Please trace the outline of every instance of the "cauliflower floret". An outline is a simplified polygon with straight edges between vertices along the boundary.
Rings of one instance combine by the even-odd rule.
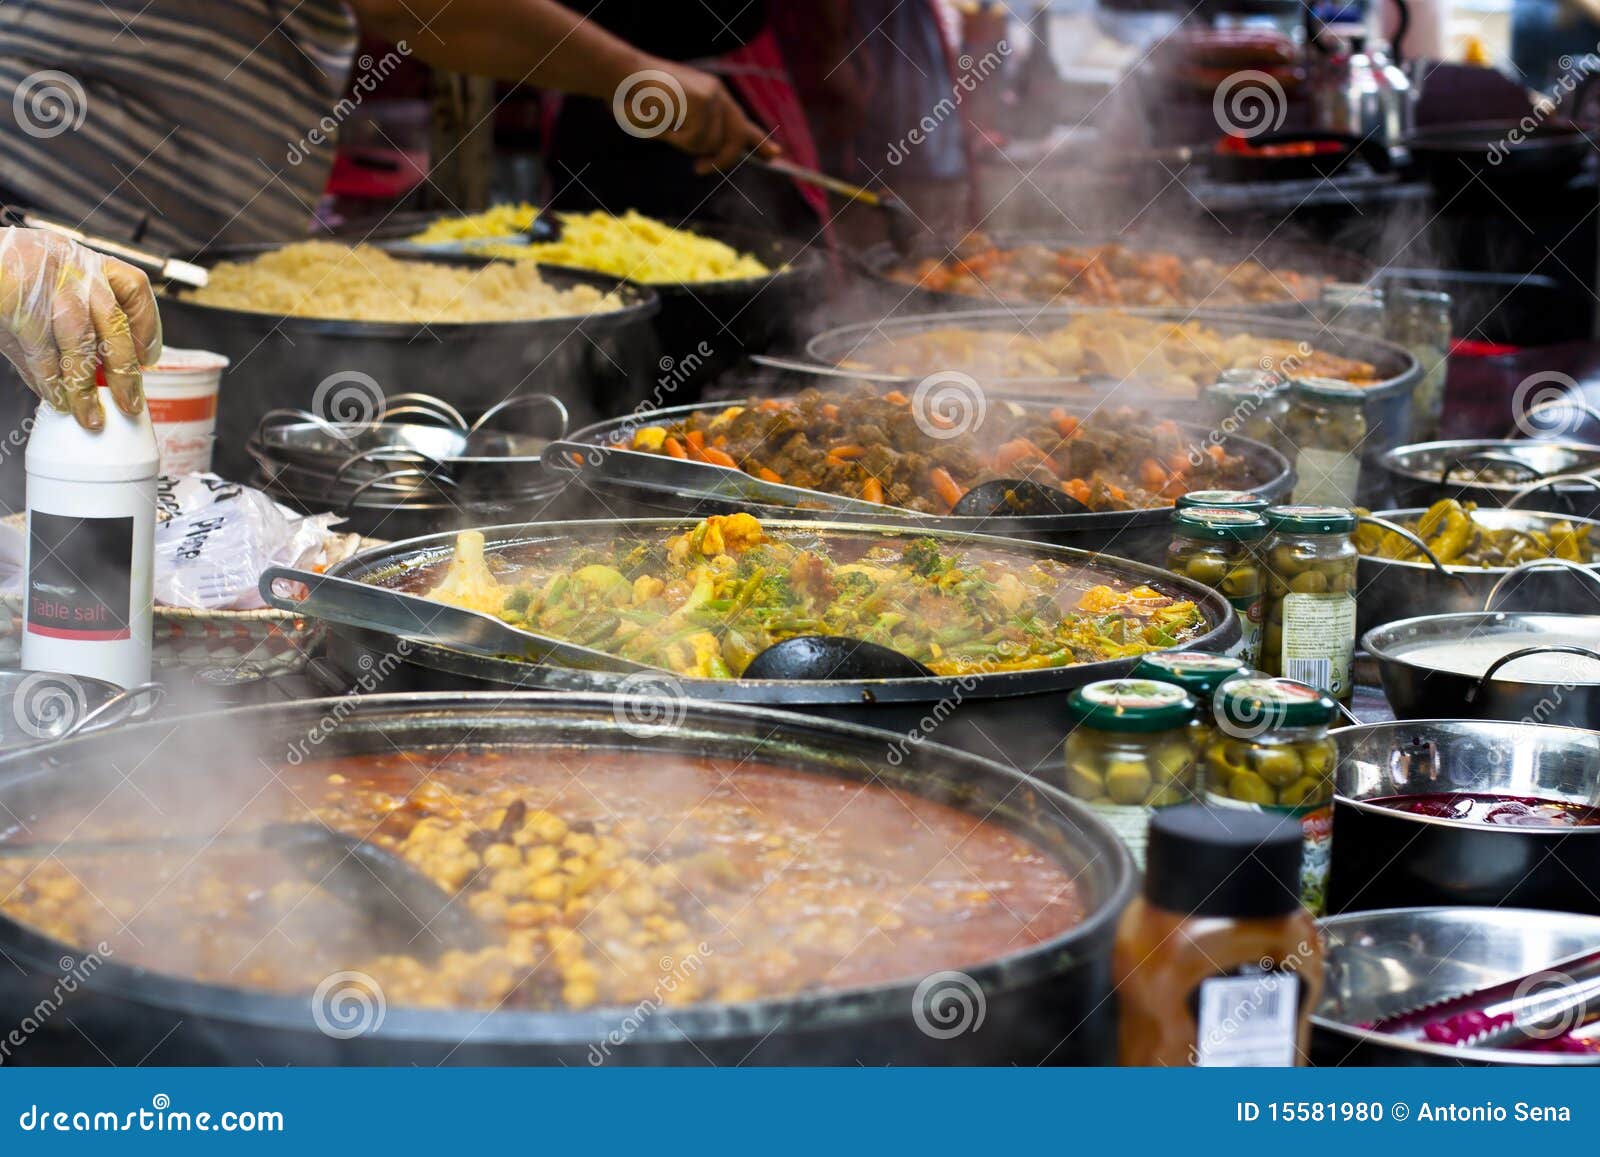
[[[507,592],[488,569],[484,555],[485,540],[482,532],[469,530],[458,534],[450,564],[443,580],[426,596],[437,601],[479,612],[498,614],[502,608]]]
[[[686,561],[691,554],[697,553],[707,558],[725,554],[734,554],[767,541],[759,520],[745,512],[726,516],[712,515],[688,533],[668,540],[668,555],[672,562],[680,564]]]

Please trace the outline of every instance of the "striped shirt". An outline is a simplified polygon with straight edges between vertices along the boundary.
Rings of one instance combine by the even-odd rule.
[[[0,4],[0,94],[12,94],[11,109],[0,108],[0,188],[42,214],[101,235],[192,252],[208,245],[290,240],[305,235],[332,162],[333,112],[345,89],[358,34],[354,17],[340,0],[7,0]]]

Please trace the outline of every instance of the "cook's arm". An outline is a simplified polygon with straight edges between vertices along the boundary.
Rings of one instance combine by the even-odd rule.
[[[593,22],[551,0],[349,0],[364,28],[391,41],[402,42],[422,60],[437,67],[612,101],[628,79],[646,70],[666,74],[672,83],[658,86],[667,94],[664,114],[672,127],[653,135],[699,158],[709,167],[727,167],[754,149],[770,157],[779,151],[747,116],[716,76],[644,53]]]

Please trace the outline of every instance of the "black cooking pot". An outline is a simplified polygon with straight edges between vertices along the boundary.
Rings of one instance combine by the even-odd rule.
[[[1600,915],[1600,827],[1559,828],[1494,825],[1439,818],[1394,810],[1370,802],[1381,797],[1459,792],[1551,799],[1600,806],[1600,732],[1519,722],[1435,719],[1348,727],[1332,732],[1339,746],[1327,911],[1331,912],[1439,905],[1517,907]]]
[[[1006,762],[1049,779],[1058,772],[1061,744],[1073,724],[1066,703],[1071,691],[1087,682],[1127,675],[1136,661],[1129,658],[1049,668],[972,675],[883,680],[831,680],[810,682],[681,678],[666,673],[620,676],[480,656],[416,642],[399,655],[392,635],[330,623],[319,677],[330,691],[507,689],[576,691],[594,693],[628,692],[642,683],[694,701],[772,706],[897,732],[906,748],[928,739]],[[1131,584],[1146,583],[1195,601],[1212,627],[1185,649],[1222,651],[1236,644],[1241,632],[1236,614],[1222,595],[1196,582],[1136,562],[1069,549],[986,536],[855,523],[762,520],[769,534],[868,544],[931,537],[954,548],[1016,557],[1018,570],[1037,560],[1054,560]],[[663,537],[693,524],[680,519],[637,519],[534,524],[485,528],[486,550],[612,541],[619,535]],[[363,551],[329,570],[338,577],[384,584],[398,582],[412,569],[449,558],[454,536],[436,535]],[[367,676],[376,669],[385,676],[376,687]]]
[[[850,515],[852,521],[928,528],[965,535],[1003,536],[1090,551],[1104,551],[1155,565],[1163,561],[1171,535],[1171,507],[1045,515],[964,517],[923,515],[901,508],[885,507],[882,516]],[[612,514],[705,516],[710,513],[749,512],[762,519],[833,518],[830,512],[761,505],[753,502],[694,499],[631,486],[625,479],[579,475],[574,485],[595,496],[599,505]],[[1226,435],[1219,442],[1229,452],[1245,459],[1257,480],[1248,487],[1273,503],[1287,498],[1296,478],[1290,465],[1276,449],[1239,435]],[[714,413],[730,405],[753,405],[757,399],[746,399],[705,407],[690,404],[596,423],[574,433],[570,440],[626,448],[639,426],[671,424],[703,411]],[[1207,444],[1214,431],[1200,425],[1184,426],[1199,447]],[[1053,403],[1020,400],[994,402],[1044,412]]]
[[[103,960],[13,1057],[26,1063],[209,1064],[571,1064],[783,1064],[1108,1063],[1115,1056],[1109,956],[1116,920],[1133,892],[1134,873],[1128,853],[1105,825],[1072,799],[999,765],[932,745],[918,746],[895,764],[884,758],[897,736],[773,712],[677,702],[654,704],[674,713],[673,725],[642,739],[627,731],[629,701],[600,696],[386,696],[291,703],[192,717],[180,728],[162,722],[60,743],[47,755],[0,760],[0,814],[32,817],[64,806],[91,809],[125,773],[136,784],[196,776],[196,790],[251,794],[269,766],[296,749],[317,757],[423,747],[572,746],[636,748],[765,763],[851,781],[878,782],[941,801],[1022,834],[1066,867],[1085,897],[1086,919],[1057,938],[933,981],[919,993],[920,976],[849,990],[823,990],[733,1005],[698,1005],[642,1016],[636,1007],[573,1012],[389,1009],[372,1030],[340,1040],[319,1030],[313,996],[286,996],[200,983]],[[62,944],[0,915],[0,953],[24,974],[0,985],[0,1021],[17,1025],[85,955],[85,946]],[[971,1031],[950,1032],[952,1005],[928,1006],[943,981],[955,983],[983,1017],[965,1013]]]
[[[560,398],[580,421],[624,411],[649,398],[659,375],[659,353],[651,323],[661,304],[653,292],[605,276],[551,268],[543,276],[558,289],[584,284],[622,295],[624,308],[586,316],[475,323],[416,324],[290,317],[198,305],[169,293],[160,300],[164,335],[169,345],[213,350],[230,358],[219,397],[214,468],[225,477],[246,478],[253,468],[244,446],[262,415],[273,409],[310,409],[318,385],[336,374],[346,381],[372,380],[386,395],[419,390],[439,397],[473,415],[517,393],[550,393]],[[204,253],[197,260],[204,264],[259,255],[265,247]],[[476,259],[438,258],[449,263],[484,264]]]

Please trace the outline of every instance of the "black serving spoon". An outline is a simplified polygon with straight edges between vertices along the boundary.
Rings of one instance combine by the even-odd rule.
[[[1060,489],[1024,479],[997,479],[981,483],[968,490],[952,508],[951,515],[966,517],[993,517],[1078,514],[1089,512],[1089,508]]]
[[[933,673],[921,663],[894,649],[852,638],[837,636],[803,635],[784,640],[768,647],[753,658],[739,677],[752,680],[870,680],[932,677]]]
[[[432,956],[449,949],[476,950],[489,945],[488,931],[465,906],[399,857],[380,846],[343,834],[316,822],[271,823],[249,833],[116,838],[93,840],[0,842],[0,857],[27,856],[40,859],[56,856],[242,847],[271,850],[284,858],[300,876],[341,900],[370,919],[390,947],[421,956]]]
[[[563,224],[556,213],[541,209],[535,215],[526,231],[528,244],[552,243],[561,240],[563,233]]]

